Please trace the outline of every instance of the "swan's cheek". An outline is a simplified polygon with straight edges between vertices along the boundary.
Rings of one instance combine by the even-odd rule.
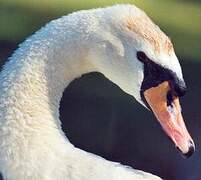
[[[169,104],[167,96],[169,91],[170,91],[170,86],[167,80],[156,87],[153,87],[145,91],[144,94],[146,100],[149,105],[154,113],[159,122],[167,134],[172,140],[175,144],[176,147],[187,157],[188,157],[193,154],[195,148],[194,143],[189,133],[188,132],[183,119],[180,106],[179,99],[178,97],[172,97],[171,104]]]

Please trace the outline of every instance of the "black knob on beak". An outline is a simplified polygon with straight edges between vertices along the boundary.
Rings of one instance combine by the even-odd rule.
[[[171,81],[171,85],[172,89],[173,90],[175,95],[179,97],[181,97],[185,95],[187,89],[186,85],[184,81],[177,78],[177,80],[175,77],[173,81]]]

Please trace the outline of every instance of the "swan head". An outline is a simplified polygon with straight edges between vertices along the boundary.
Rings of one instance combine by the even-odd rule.
[[[146,14],[135,6],[127,5],[118,5],[105,9],[105,13],[101,15],[105,17],[100,19],[99,26],[95,34],[94,39],[96,39],[96,45],[93,46],[92,51],[94,66],[109,79],[119,86],[123,90],[134,97],[139,103],[152,110],[164,130],[180,151],[187,157],[188,157],[194,152],[195,146],[193,141],[186,128],[181,112],[179,98],[185,94],[186,86],[183,78],[180,64],[174,51],[173,46],[168,36],[163,33],[158,26],[154,24]]]

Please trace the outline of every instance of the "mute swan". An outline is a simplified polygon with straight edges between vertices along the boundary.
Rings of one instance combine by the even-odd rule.
[[[160,178],[153,175],[126,167],[117,163],[111,162],[99,157],[76,148],[67,139],[61,129],[59,117],[59,106],[63,91],[69,83],[83,74],[95,71],[100,72],[126,92],[134,97],[140,103],[153,111],[164,130],[184,155],[189,156],[194,152],[194,144],[186,128],[182,118],[178,97],[183,95],[185,91],[185,86],[180,65],[174,52],[172,44],[167,36],[149,19],[145,13],[133,5],[116,5],[111,7],[80,11],[52,21],[25,41],[6,63],[0,75],[0,169],[5,179],[10,180],[133,180],[154,180]]]

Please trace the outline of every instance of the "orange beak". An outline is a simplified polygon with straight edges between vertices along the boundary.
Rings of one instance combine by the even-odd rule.
[[[144,92],[144,96],[147,102],[151,108],[157,119],[166,133],[172,140],[177,148],[187,157],[191,156],[195,150],[195,146],[193,141],[189,133],[188,132],[186,127],[182,116],[181,111],[179,100],[179,98],[170,94],[167,94],[171,92],[171,88],[168,81],[166,81],[155,87],[153,87],[145,91]],[[170,95],[171,96],[169,101],[168,95]]]

